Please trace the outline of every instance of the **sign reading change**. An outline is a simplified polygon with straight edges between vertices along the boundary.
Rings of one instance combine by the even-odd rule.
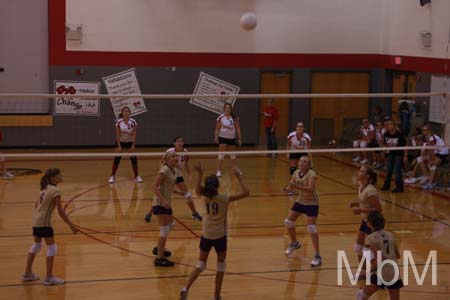
[[[205,73],[201,72],[193,94],[205,95],[203,94],[219,94],[223,95],[232,94],[239,94],[240,87]],[[220,98],[216,97],[208,97],[202,98],[193,96],[190,100],[190,103],[194,105],[198,106],[215,113],[219,114],[223,114],[223,107],[225,103],[230,103],[233,107],[237,97]]]
[[[134,68],[128,70],[102,78],[105,84],[108,94],[142,94],[139,86]],[[112,98],[110,99],[114,112],[116,118],[118,118],[122,108],[126,106],[130,108],[131,112],[131,116],[143,113],[147,111],[143,98],[127,98]]]
[[[99,94],[100,86],[99,82],[66,81],[65,81],[54,81],[54,88],[56,94],[66,95],[60,98],[56,98],[54,102],[54,114],[71,115],[96,116],[100,116],[99,102],[99,98],[77,98],[76,95],[80,95]]]

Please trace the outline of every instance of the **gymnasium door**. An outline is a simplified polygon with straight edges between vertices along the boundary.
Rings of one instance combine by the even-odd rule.
[[[368,117],[368,98],[330,98],[324,99],[320,98],[312,99],[311,110],[311,121],[312,135],[318,141],[324,142],[331,136],[338,139],[342,138],[344,128],[352,130],[355,126],[358,128],[362,119]],[[317,72],[312,74],[312,93],[368,93],[369,87],[369,73],[333,73]]]
[[[289,94],[291,90],[291,74],[286,72],[263,72],[260,79],[261,93],[264,94]],[[273,101],[274,106],[279,110],[279,118],[276,133],[277,139],[279,143],[284,141],[288,132],[288,126],[290,102],[289,98],[282,99],[278,98]],[[263,122],[264,116],[262,113],[267,98],[262,98],[260,101],[260,144],[266,145],[266,140]]]

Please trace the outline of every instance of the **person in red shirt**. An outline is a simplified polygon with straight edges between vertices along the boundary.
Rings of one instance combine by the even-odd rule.
[[[275,134],[278,117],[278,112],[277,108],[273,105],[273,99],[269,98],[266,102],[266,105],[263,110],[264,118],[264,126],[266,134],[267,148],[269,150],[278,150],[276,136]],[[272,157],[276,157],[276,156],[275,152],[272,156]]]

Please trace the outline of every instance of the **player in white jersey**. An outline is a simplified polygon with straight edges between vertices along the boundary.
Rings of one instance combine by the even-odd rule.
[[[440,149],[434,149],[434,155],[430,155],[429,162],[424,158],[417,160],[428,181],[424,181],[422,188],[427,189],[432,189],[436,187],[435,180],[437,168],[448,161],[449,153],[449,149],[445,147],[445,142],[437,135],[433,133],[430,124],[423,125],[422,131],[425,137],[425,142],[427,146],[436,146],[443,147]],[[426,162],[429,167],[429,172],[426,167]]]
[[[362,122],[358,139],[353,142],[353,148],[357,148],[376,147],[376,143],[375,128],[372,124],[371,125],[368,119],[363,119]],[[362,157],[363,157],[362,161],[359,155],[359,152],[355,152],[355,157],[354,155],[353,161],[356,162],[360,161],[361,164],[365,164],[368,163],[368,152],[364,151],[362,151]]]
[[[196,184],[196,191],[198,195],[201,195],[205,205],[206,213],[203,223],[202,230],[202,234],[199,247],[200,251],[199,260],[196,266],[192,272],[185,287],[180,291],[180,300],[187,300],[189,290],[202,271],[206,270],[207,264],[207,259],[213,246],[217,254],[217,262],[215,286],[215,293],[214,300],[221,300],[221,291],[226,265],[225,261],[227,252],[227,211],[229,203],[235,201],[245,198],[249,195],[249,190],[243,181],[241,171],[234,169],[234,174],[238,180],[242,190],[241,193],[230,196],[219,194],[219,178],[215,175],[211,175],[206,178],[204,182],[204,186],[201,186],[203,171],[199,163],[194,169],[199,174]]]
[[[42,249],[42,239],[44,239],[47,245],[46,272],[46,277],[42,284],[46,285],[56,285],[63,284],[64,280],[54,276],[53,271],[54,256],[57,254],[57,246],[55,242],[53,229],[51,225],[51,216],[56,206],[59,215],[69,226],[74,234],[79,230],[70,222],[63,208],[61,201],[61,191],[56,187],[62,180],[62,176],[60,170],[56,168],[51,168],[46,171],[40,182],[41,191],[39,199],[35,202],[35,209],[33,215],[33,230],[34,242],[29,251],[27,258],[26,270],[22,275],[22,282],[39,280],[39,276],[32,272],[32,267],[36,254]]]
[[[137,123],[134,119],[130,118],[131,112],[129,107],[126,106],[122,108],[120,116],[121,118],[117,121],[115,125],[116,131],[116,135],[117,151],[121,152],[126,149],[126,151],[133,152],[135,151],[136,133]],[[112,168],[112,172],[108,182],[111,184],[115,182],[115,176],[120,162],[122,157],[120,156],[115,156]],[[136,182],[141,183],[142,179],[138,173],[138,165],[136,156],[131,156],[130,158]]]
[[[362,165],[358,172],[359,189],[358,190],[358,200],[349,203],[349,208],[353,208],[353,213],[356,215],[361,215],[362,221],[360,225],[355,244],[354,245],[354,250],[356,253],[359,261],[361,260],[363,255],[362,250],[363,252],[364,241],[368,234],[372,233],[367,224],[367,215],[372,212],[377,211],[381,212],[380,195],[376,188],[377,174],[372,170]],[[364,274],[359,278],[363,278]]]
[[[234,115],[232,111],[232,105],[229,103],[224,103],[224,114],[222,114],[217,118],[215,130],[215,141],[219,146],[219,151],[233,151],[236,145],[242,146],[242,139],[239,118]],[[224,154],[219,154],[218,157],[217,173],[215,174],[219,177],[223,176],[222,175],[222,168],[223,160],[225,156]],[[238,170],[236,159],[236,155],[232,154],[230,156],[233,168]]]
[[[383,125],[383,122],[379,121],[377,121],[375,129],[375,139],[373,143],[373,144],[375,148],[384,146],[383,145],[383,137],[387,130]],[[376,150],[372,152],[372,158],[373,162],[372,166],[375,168],[381,168],[383,164],[384,160],[384,155],[383,151],[376,151]]]
[[[187,154],[187,149],[184,148],[184,140],[181,136],[177,136],[174,140],[174,147],[168,149],[166,152],[175,151],[178,157],[176,186],[180,193],[185,198],[190,209],[192,213],[192,218],[198,221],[202,221],[202,217],[196,210],[192,197],[191,193],[190,193],[183,177],[183,172],[185,172],[190,176],[191,174],[189,166],[189,158]],[[150,210],[146,215],[144,219],[147,223],[151,221],[152,211]]]
[[[286,149],[289,150],[305,150],[310,149],[312,139],[305,131],[303,122],[298,122],[296,125],[296,130],[292,132],[287,136],[287,140]],[[311,153],[299,152],[297,153],[290,153],[286,156],[290,161],[290,176],[294,173],[298,166],[299,160],[302,156],[309,156],[312,165],[312,158]]]
[[[394,283],[395,270],[393,265],[389,264],[382,265],[383,261],[389,260],[399,268],[397,261],[400,257],[400,253],[396,244],[393,233],[384,230],[385,220],[380,212],[372,212],[367,217],[367,223],[372,232],[372,233],[365,238],[365,249],[370,250],[371,264],[371,275],[370,280],[371,284],[358,291],[356,295],[356,300],[367,300],[378,290],[387,288],[389,293],[390,300],[400,300],[400,290],[403,286],[402,279],[397,279]],[[378,252],[380,252],[382,261],[379,267],[377,259]],[[388,285],[387,282],[394,282]],[[385,282],[384,284],[381,279]]]

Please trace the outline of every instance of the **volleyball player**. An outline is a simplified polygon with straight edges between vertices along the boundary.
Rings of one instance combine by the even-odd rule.
[[[116,123],[116,140],[118,152],[122,152],[122,149],[126,149],[133,153],[135,149],[136,135],[137,122],[130,117],[131,111],[129,107],[126,106],[121,109],[120,119]],[[136,182],[140,183],[143,181],[138,172],[138,165],[136,156],[131,156],[130,158]],[[115,182],[115,176],[120,162],[122,157],[120,156],[116,156],[113,163],[112,172],[108,182],[111,184]]]
[[[183,176],[183,172],[186,171],[189,176],[191,174],[189,166],[189,159],[187,153],[187,149],[184,148],[184,139],[179,136],[174,139],[174,147],[168,149],[167,151],[175,151],[178,156],[177,173],[176,186],[186,200],[188,205],[191,210],[193,219],[198,221],[202,221],[201,215],[197,212],[193,201],[192,196],[187,187],[184,180]],[[151,219],[152,211],[151,211],[146,214],[144,220],[149,223]]]
[[[234,174],[238,180],[242,190],[239,194],[229,196],[218,193],[219,187],[219,178],[215,175],[211,175],[206,178],[204,182],[204,186],[201,186],[203,171],[199,163],[194,169],[198,174],[196,185],[196,190],[197,194],[201,195],[205,205],[206,213],[203,223],[202,230],[202,234],[199,247],[200,251],[199,260],[196,266],[192,272],[185,287],[180,291],[180,299],[183,300],[187,299],[188,293],[190,288],[202,271],[206,270],[208,256],[213,246],[217,254],[217,267],[215,285],[215,293],[214,300],[221,300],[221,291],[226,265],[225,261],[227,252],[227,215],[228,203],[239,200],[249,196],[249,191],[242,178],[240,170],[234,169]]]
[[[367,217],[369,213],[377,211],[381,212],[380,196],[376,188],[377,174],[372,170],[362,165],[357,174],[359,183],[358,196],[358,201],[353,201],[349,203],[349,208],[353,208],[353,213],[356,215],[361,214],[362,220],[354,247],[356,253],[359,261],[362,259],[363,250],[365,238],[372,233],[367,224]],[[364,276],[363,274],[360,276],[361,280]]]
[[[35,204],[35,208],[32,219],[33,225],[33,230],[34,242],[29,251],[27,258],[26,269],[21,277],[23,282],[39,280],[39,276],[32,272],[32,267],[36,254],[42,249],[42,239],[44,239],[47,245],[46,272],[46,277],[42,284],[46,285],[57,285],[64,284],[64,280],[53,275],[53,271],[54,257],[58,250],[54,237],[54,232],[51,223],[51,216],[56,206],[59,215],[69,226],[74,234],[79,230],[71,223],[64,211],[61,201],[61,191],[56,187],[62,180],[62,175],[59,169],[55,168],[51,168],[46,171],[40,182],[40,186],[41,190],[39,198]]]
[[[165,247],[168,236],[175,224],[173,218],[173,212],[171,206],[172,195],[174,187],[176,183],[177,173],[176,168],[178,160],[176,151],[167,151],[165,154],[163,159],[164,163],[159,172],[153,184],[153,189],[155,196],[153,199],[153,213],[157,216],[160,229],[160,234],[157,245],[156,254],[156,258],[154,262],[155,266],[169,267],[174,265],[174,262],[168,260],[166,257],[172,256],[171,255],[170,251],[166,251]]]
[[[367,224],[372,232],[372,233],[365,238],[365,247],[370,249],[372,258],[371,263],[371,278],[370,276],[371,285],[363,287],[365,288],[358,291],[356,295],[356,300],[367,300],[378,290],[387,288],[389,293],[390,300],[400,300],[400,289],[404,286],[401,279],[396,280],[393,284],[385,285],[378,280],[380,275],[385,282],[393,281],[395,274],[394,266],[387,264],[383,265],[381,270],[377,270],[377,251],[380,251],[382,256],[382,261],[389,259],[398,265],[396,260],[400,258],[400,253],[396,244],[392,233],[384,230],[385,220],[381,213],[377,211],[370,213],[367,217]]]
[[[305,131],[303,122],[298,122],[296,125],[296,130],[290,133],[287,138],[287,142],[286,149],[289,150],[306,150],[310,148],[312,139]],[[287,158],[290,160],[290,175],[293,175],[298,166],[299,160],[302,156],[308,156],[311,164],[312,164],[312,158],[311,154],[304,153],[300,152],[301,153],[291,153],[287,154]]]
[[[229,103],[224,103],[224,113],[220,115],[217,119],[215,130],[215,141],[219,146],[219,151],[228,151],[226,150],[234,151],[236,144],[240,146],[242,145],[242,139],[239,118],[234,115],[232,109],[232,105]],[[222,174],[222,170],[221,172],[224,156],[224,154],[219,154],[218,157],[217,171],[216,176],[221,178]],[[232,164],[233,169],[237,169],[239,171],[236,160],[236,155],[232,154],[230,156]]]
[[[285,252],[286,256],[290,255],[297,249],[301,248],[301,243],[297,240],[295,224],[296,221],[301,214],[305,214],[307,217],[307,230],[309,233],[314,247],[315,253],[313,260],[311,262],[311,266],[317,266],[321,265],[322,261],[319,250],[319,236],[316,224],[319,210],[319,200],[316,188],[317,175],[311,168],[311,162],[308,156],[302,156],[299,161],[299,169],[294,172],[288,185],[285,191],[290,192],[298,191],[299,195],[296,201],[290,210],[284,222],[287,228],[291,242]]]

